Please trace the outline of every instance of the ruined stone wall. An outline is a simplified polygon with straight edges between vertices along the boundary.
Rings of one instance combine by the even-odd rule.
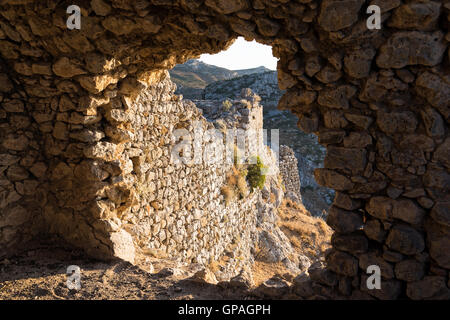
[[[3,0],[0,4],[0,69],[1,190],[0,237],[3,251],[33,234],[28,230],[58,232],[98,257],[120,255],[130,237],[118,232],[101,217],[111,209],[100,200],[114,198],[113,214],[120,215],[132,206],[133,195],[120,179],[132,167],[122,158],[126,145],[120,141],[134,129],[123,125],[109,112],[114,109],[132,109],[132,102],[146,86],[159,82],[163,70],[201,54],[218,52],[228,47],[237,36],[273,46],[273,55],[279,58],[278,71],[280,89],[287,91],[278,105],[298,115],[300,129],[317,134],[328,150],[323,168],[315,171],[318,183],[337,190],[336,199],[329,213],[328,224],[334,229],[333,250],[327,255],[325,272],[314,272],[314,294],[328,297],[339,296],[390,298],[413,298],[448,297],[450,258],[449,194],[450,178],[448,157],[450,144],[448,130],[450,93],[448,35],[449,1],[351,0],[252,0],[154,0],[148,1],[96,0],[77,3],[82,9],[81,30],[68,30],[66,25],[68,1]],[[366,266],[370,264],[380,265],[384,284],[381,290],[365,290]],[[380,5],[382,13],[382,29],[368,31],[366,8],[371,4]]]
[[[33,116],[34,111],[27,102],[23,89],[12,81],[5,72],[6,66],[0,64],[0,201],[0,254],[8,248],[29,240],[43,228],[40,206],[45,195],[43,189],[43,180],[48,165],[44,162],[40,152],[39,142],[40,138]]]
[[[132,262],[138,257],[149,255],[169,258],[184,262],[206,265],[218,261],[225,255],[232,255],[216,274],[217,279],[227,279],[237,274],[245,267],[252,264],[251,248],[253,243],[252,239],[256,226],[257,202],[260,196],[257,191],[240,200],[226,203],[221,190],[233,165],[232,159],[225,160],[223,148],[227,141],[225,135],[220,140],[208,135],[208,129],[214,129],[216,124],[205,119],[201,111],[191,102],[182,100],[174,94],[175,87],[166,71],[160,81],[144,89],[131,99],[111,98],[103,113],[110,126],[106,126],[105,132],[116,144],[104,141],[87,148],[84,155],[90,159],[76,167],[75,174],[109,187],[105,192],[92,199],[91,211],[110,235],[109,251],[103,252]],[[234,108],[229,114],[231,121],[226,124],[227,129],[244,128],[249,131],[262,129],[262,107],[240,100],[238,109]],[[57,208],[48,219],[48,224],[60,235],[76,245],[86,247],[86,235],[95,237],[95,233],[78,234],[78,239],[71,237],[79,232],[72,221],[61,221]],[[258,122],[252,117],[243,118],[242,114],[251,114],[256,111]],[[249,136],[246,143],[257,140]],[[84,217],[85,223],[89,225],[89,220]],[[224,120],[217,118],[216,123]]]
[[[293,192],[300,200],[301,198],[300,190],[301,184],[298,169],[298,162],[294,152],[291,148],[287,146],[281,145],[280,148],[280,163],[279,168],[282,179],[286,190],[285,192]]]
[[[171,258],[206,265],[213,261],[218,261],[223,255],[232,253],[232,257],[228,262],[228,267],[234,270],[223,270],[223,275],[234,275],[240,271],[244,265],[251,263],[250,236],[254,233],[256,222],[256,203],[260,193],[255,192],[242,199],[226,204],[220,190],[226,183],[226,178],[233,165],[233,161],[225,158],[226,136],[215,138],[208,130],[217,128],[217,122],[224,123],[224,119],[218,118],[214,121],[208,121],[202,116],[201,111],[192,102],[179,100],[173,93],[176,86],[167,78],[156,85],[142,91],[132,104],[131,108],[123,113],[114,108],[110,112],[116,120],[131,127],[133,133],[124,144],[123,161],[129,163],[129,169],[122,177],[133,196],[130,208],[120,216],[121,227],[130,234],[138,251],[143,253],[155,251],[159,251]],[[235,108],[228,114],[234,121],[228,123],[224,126],[231,130],[244,127],[248,130],[262,130],[262,108],[256,104],[248,104],[239,102],[240,108]],[[259,122],[251,117],[242,118],[242,114],[250,114],[257,109]],[[188,148],[181,147],[184,143],[188,144]],[[118,200],[109,198],[109,202]],[[115,207],[111,202],[108,207]],[[183,157],[178,159],[179,152]]]

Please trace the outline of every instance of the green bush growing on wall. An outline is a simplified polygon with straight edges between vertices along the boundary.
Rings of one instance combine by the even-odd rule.
[[[252,191],[257,188],[262,189],[264,185],[266,177],[264,173],[266,168],[263,164],[259,156],[257,157],[256,158],[256,163],[250,164],[247,169],[247,175],[246,177]]]

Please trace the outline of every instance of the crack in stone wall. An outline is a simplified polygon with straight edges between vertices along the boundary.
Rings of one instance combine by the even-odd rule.
[[[450,5],[448,1],[280,0],[154,0],[150,1],[96,0],[77,3],[82,9],[81,30],[68,30],[66,25],[68,1],[2,0],[0,4],[0,203],[0,255],[39,232],[57,232],[98,257],[109,257],[125,251],[121,245],[129,240],[123,233],[114,231],[100,216],[110,209],[99,206],[98,199],[114,199],[114,213],[119,215],[132,205],[132,192],[115,179],[129,170],[130,163],[121,161],[125,138],[133,129],[122,125],[113,109],[128,110],[144,87],[159,83],[166,69],[204,53],[215,53],[227,48],[237,36],[273,46],[273,55],[279,58],[278,71],[280,89],[287,90],[278,107],[290,110],[299,117],[299,129],[317,134],[328,150],[323,168],[315,171],[317,183],[337,190],[336,198],[329,212],[328,224],[334,229],[333,248],[326,258],[326,269],[314,272],[314,294],[329,297],[339,296],[419,299],[449,296],[450,244],[449,200],[450,177],[448,124],[450,115],[449,42],[448,26]],[[365,267],[371,264],[380,265],[385,286],[378,292],[365,288]],[[382,30],[367,30],[365,9],[372,3],[382,7]],[[298,283],[301,289],[311,279]]]

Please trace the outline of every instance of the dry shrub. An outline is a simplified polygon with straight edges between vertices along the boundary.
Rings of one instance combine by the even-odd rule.
[[[302,204],[284,200],[280,209],[279,207],[278,214],[280,219],[278,224],[281,229],[286,235],[298,252],[304,254],[313,260],[324,253],[330,246],[332,230],[322,219],[311,216]]]
[[[330,228],[326,223],[324,220],[320,219],[315,223],[317,223],[320,229],[323,233],[326,233],[329,229]]]
[[[246,180],[244,176],[240,175],[239,174],[237,181],[237,188],[239,191],[240,196],[243,198],[247,196],[249,192],[248,185]]]
[[[228,174],[227,179],[227,184],[231,186],[235,186],[237,185],[237,181],[239,176],[239,171],[234,167],[232,167],[231,172]]]
[[[211,260],[208,266],[209,269],[214,273],[215,273],[220,270],[220,266],[219,262],[215,261],[216,260]]]
[[[221,192],[225,199],[226,204],[229,204],[235,197],[234,188],[233,188],[228,185],[226,185],[221,188]]]
[[[226,180],[226,184],[221,188],[221,192],[224,196],[227,204],[228,204],[235,198],[241,199],[245,197],[249,194],[248,184],[245,178],[245,170],[240,170],[234,166],[233,166],[231,170],[228,174]]]

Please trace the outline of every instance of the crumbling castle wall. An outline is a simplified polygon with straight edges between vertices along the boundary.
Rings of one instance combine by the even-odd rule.
[[[294,152],[291,148],[287,146],[281,145],[280,148],[280,163],[279,167],[281,178],[282,176],[284,186],[287,192],[293,192],[301,200],[301,195],[300,190],[301,184],[298,169],[298,162]]]
[[[131,125],[121,124],[119,110],[131,109],[139,92],[160,82],[166,69],[204,53],[215,53],[227,48],[237,36],[273,46],[273,55],[279,58],[278,70],[280,90],[288,90],[278,105],[299,115],[299,129],[317,134],[328,150],[323,168],[315,171],[318,183],[337,190],[336,199],[329,212],[328,223],[335,231],[333,248],[326,258],[326,268],[311,273],[315,276],[297,284],[303,296],[348,297],[374,297],[382,299],[449,297],[450,248],[449,197],[450,179],[448,158],[450,143],[448,131],[450,95],[448,29],[450,5],[448,1],[280,0],[153,0],[149,1],[97,0],[81,2],[81,29],[68,30],[66,23],[69,3],[53,1],[5,0],[0,3],[0,211],[0,242],[2,251],[12,248],[36,232],[57,232],[99,257],[121,255],[131,238],[101,217],[106,214],[120,215],[132,206],[134,197],[125,180],[135,158],[124,140],[134,131]],[[384,285],[381,290],[368,290],[365,284],[367,265],[380,265]],[[382,28],[368,30],[366,9],[372,3],[381,7]],[[308,281],[314,281],[313,291],[306,291]]]

